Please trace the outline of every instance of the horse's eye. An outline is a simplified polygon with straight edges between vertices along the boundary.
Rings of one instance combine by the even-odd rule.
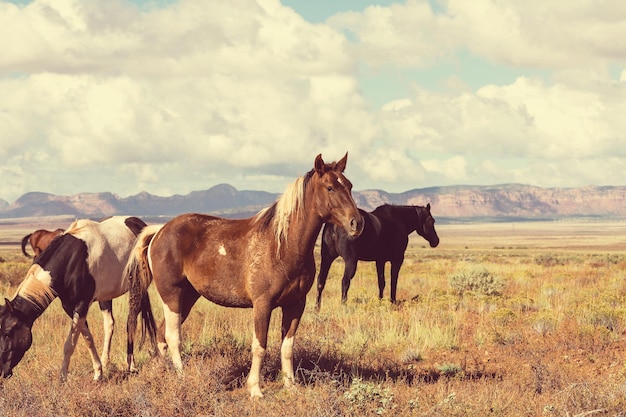
[[[333,187],[331,186],[327,186],[327,191],[331,192],[334,191]]]

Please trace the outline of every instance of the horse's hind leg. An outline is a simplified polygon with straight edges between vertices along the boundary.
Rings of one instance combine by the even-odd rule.
[[[181,373],[183,366],[180,350],[181,338],[181,334],[180,330],[182,323],[188,315],[191,309],[199,297],[198,293],[186,279],[180,286],[169,286],[168,291],[164,292],[157,286],[163,304],[165,324],[164,331],[164,345],[160,344],[159,349],[163,351],[168,348],[175,368]]]
[[[195,290],[191,284],[187,281],[185,287],[182,292],[181,311],[180,310],[181,318],[181,325],[187,318],[193,306],[201,295]],[[162,357],[164,356],[167,350],[168,343],[167,345],[165,334],[165,320],[162,320],[159,324],[157,330],[157,336],[158,350]]]
[[[109,360],[111,343],[112,337],[114,331],[114,327],[115,321],[113,316],[112,307],[113,303],[111,299],[108,301],[103,301],[99,302],[99,308],[100,308],[103,320],[104,337],[103,344],[102,356],[101,357],[102,367],[106,368]]]

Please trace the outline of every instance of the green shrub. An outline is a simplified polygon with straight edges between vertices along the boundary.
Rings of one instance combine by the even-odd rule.
[[[549,253],[542,253],[544,254],[539,254],[535,256],[534,260],[535,264],[546,267],[558,266],[562,266],[566,264],[565,260],[554,255]]]
[[[389,388],[384,388],[379,384],[369,383],[365,382],[360,378],[354,378],[348,391],[344,393],[344,397],[350,404],[351,411],[357,415],[364,414],[373,407],[376,414],[381,415],[394,407],[393,402],[393,394]]]
[[[495,295],[501,295],[504,287],[504,283],[502,279],[494,274],[484,267],[477,267],[457,272],[448,276],[448,280],[450,287],[460,295],[466,292],[472,292],[490,296]]]
[[[463,370],[461,366],[457,364],[451,363],[447,363],[437,367],[437,369],[443,377],[444,376],[449,377],[453,377],[458,376],[463,374]]]

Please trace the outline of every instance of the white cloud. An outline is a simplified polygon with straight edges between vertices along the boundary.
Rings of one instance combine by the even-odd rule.
[[[226,181],[240,188],[281,192],[289,181],[309,170],[318,152],[329,162],[349,151],[348,174],[356,189],[377,188],[398,191],[424,186],[466,183],[522,182],[543,185],[626,183],[624,140],[626,105],[626,44],[614,40],[626,37],[626,10],[618,3],[575,0],[567,3],[538,1],[448,0],[435,12],[427,0],[410,0],[387,7],[369,6],[362,12],[338,13],[323,24],[311,24],[276,0],[195,1],[182,0],[161,8],[140,10],[126,1],[37,0],[22,8],[0,0],[0,39],[19,39],[3,44],[0,67],[0,198],[12,200],[31,190],[70,194],[82,191],[112,191],[126,196],[144,190],[157,194],[186,193]],[[369,69],[384,68],[428,70],[443,62],[457,62],[459,74],[438,79],[449,86],[441,92],[411,81],[409,72],[403,73],[397,98],[377,109],[365,100],[358,75]],[[468,51],[478,59],[515,69],[522,75],[527,67],[545,71],[543,78],[520,75],[511,82],[467,88],[460,51]]]
[[[45,155],[46,172],[69,171],[86,180],[107,166],[128,167],[106,173],[112,177],[99,179],[100,185],[122,193],[137,193],[136,185],[120,185],[130,168],[152,192],[159,193],[182,184],[181,193],[236,179],[246,181],[240,170],[252,168],[250,175],[274,174],[277,166],[285,167],[270,191],[281,191],[287,182],[311,168],[315,155],[321,152],[328,161],[340,158],[348,149],[354,161],[360,147],[372,140],[374,126],[355,78],[356,66],[346,51],[344,36],[323,25],[312,25],[278,2],[199,2],[184,0],[165,8],[143,12],[122,1],[98,2],[38,0],[23,8],[0,2],[7,25],[0,25],[2,39],[23,39],[0,57],[0,88],[5,94],[0,97],[2,146],[1,162],[18,161],[24,188],[36,183],[33,164],[24,155],[34,146]],[[0,185],[0,197],[15,197],[19,186]],[[54,184],[53,192],[75,192],[71,184]]]
[[[615,40],[626,38],[626,10],[620,2],[598,2],[587,0],[575,0],[568,2],[547,2],[543,0],[516,1],[476,0],[447,0],[440,3],[442,10],[435,13],[427,0],[408,0],[403,4],[393,4],[389,7],[371,6],[359,13],[353,12],[340,13],[328,19],[328,24],[339,29],[353,34],[358,41],[354,45],[357,57],[370,66],[393,66],[422,68],[439,61],[452,59],[457,51],[466,49],[487,60],[507,65],[537,68],[565,68],[575,66],[603,65],[610,61],[626,62],[626,45]]]

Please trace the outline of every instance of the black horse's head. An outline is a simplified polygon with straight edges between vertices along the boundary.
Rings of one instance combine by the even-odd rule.
[[[12,369],[17,365],[31,345],[32,339],[31,327],[20,312],[14,309],[10,301],[5,299],[5,305],[0,307],[0,377],[5,378],[12,376]]]
[[[430,209],[430,203],[428,203],[426,207],[416,206],[416,209],[418,213],[418,223],[415,230],[421,236],[428,241],[431,247],[437,247],[439,243],[439,239],[435,229],[435,219],[432,217]]]

